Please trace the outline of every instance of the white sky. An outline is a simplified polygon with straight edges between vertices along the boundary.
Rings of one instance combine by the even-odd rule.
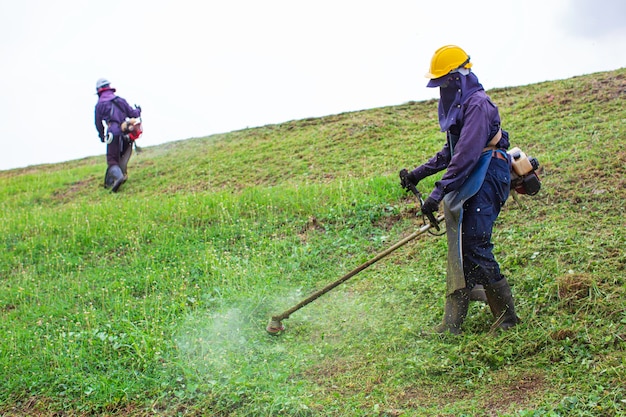
[[[145,146],[286,121],[392,105],[438,97],[437,89],[427,89],[425,75],[433,52],[444,44],[458,44],[471,55],[474,71],[486,89],[522,85],[626,67],[626,0],[449,0],[444,2],[419,0],[265,0],[109,0],[101,3],[87,0],[0,0],[0,170],[69,160],[106,153],[94,127],[95,83],[100,76],[109,79],[119,95],[143,108],[144,133],[138,144]]]

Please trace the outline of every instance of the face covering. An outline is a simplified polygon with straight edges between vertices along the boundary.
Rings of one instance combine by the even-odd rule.
[[[461,107],[470,96],[475,92],[484,89],[473,72],[467,71],[466,75],[460,72],[451,73],[440,87],[440,99],[438,107],[439,119],[440,127],[442,132],[448,131],[450,127],[458,123],[461,111]]]

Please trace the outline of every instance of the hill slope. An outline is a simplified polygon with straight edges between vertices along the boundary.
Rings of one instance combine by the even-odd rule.
[[[316,415],[457,416],[624,415],[626,409],[624,346],[626,319],[624,278],[626,237],[622,206],[626,195],[625,107],[626,69],[564,80],[489,91],[515,144],[541,161],[543,188],[537,197],[507,202],[495,233],[496,254],[513,286],[523,324],[504,334],[489,334],[491,319],[487,307],[473,303],[462,337],[437,337],[424,333],[441,319],[445,276],[445,239],[428,235],[406,246],[290,317],[286,333],[273,339],[263,331],[268,319],[412,232],[420,224],[413,199],[399,188],[397,171],[419,165],[440,148],[444,137],[437,129],[435,100],[271,125],[146,148],[129,165],[130,179],[116,195],[101,188],[105,165],[102,157],[0,172],[0,274],[0,373],[0,413],[11,415]],[[429,192],[435,177],[419,184],[423,192]]]

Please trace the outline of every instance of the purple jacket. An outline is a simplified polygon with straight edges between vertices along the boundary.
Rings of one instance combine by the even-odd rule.
[[[440,180],[436,182],[435,187],[430,196],[437,201],[441,201],[445,194],[459,189],[472,172],[489,140],[496,134],[500,126],[500,118],[498,110],[482,88],[474,91],[468,96],[453,105],[459,110],[455,112],[455,124],[449,127],[447,131],[447,141],[443,148],[427,162],[412,171],[413,175],[419,180],[448,168],[446,172]],[[497,148],[509,149],[508,134],[503,130],[502,139],[497,143]]]
[[[107,122],[108,129],[113,135],[117,136],[122,134],[120,125],[127,117],[132,118],[140,117],[140,109],[133,108],[128,104],[126,100],[115,95],[115,89],[111,89],[101,92],[97,103],[95,107],[95,124],[100,138],[104,138],[104,130],[103,121]],[[115,99],[115,104],[112,103]]]

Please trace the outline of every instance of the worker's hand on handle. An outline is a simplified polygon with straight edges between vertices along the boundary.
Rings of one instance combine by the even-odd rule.
[[[439,202],[433,198],[429,196],[422,205],[421,210],[423,215],[427,216],[432,226],[433,226],[438,230],[440,229],[437,221],[433,213],[437,212],[439,209]]]
[[[427,217],[431,225],[438,231],[441,229],[433,213],[439,210],[439,202],[430,197],[424,202],[422,199],[421,194],[417,189],[416,185],[418,184],[419,180],[413,173],[409,173],[407,169],[402,169],[399,173],[401,185],[407,192],[410,191],[418,198],[420,205],[422,214]]]
[[[439,204],[436,200],[429,196],[424,202],[422,206],[422,213],[427,216],[433,214],[431,213],[437,212],[439,208]]]
[[[419,180],[411,173],[406,169],[402,169],[399,174],[401,182],[401,186],[407,191],[412,191],[413,188],[418,184]]]

